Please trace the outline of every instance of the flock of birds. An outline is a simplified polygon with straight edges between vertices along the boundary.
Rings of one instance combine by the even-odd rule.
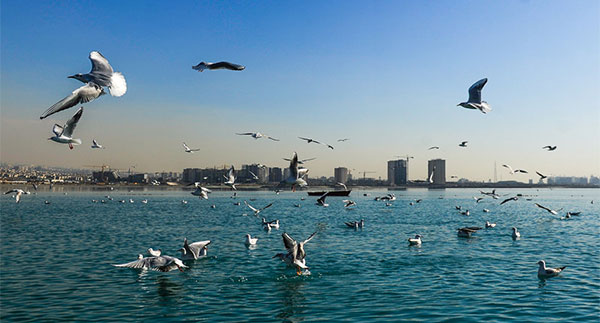
[[[84,85],[76,89],[69,95],[47,109],[39,118],[42,119],[77,105],[90,102],[105,94],[106,87],[112,96],[119,97],[127,92],[127,84],[123,75],[115,71],[104,56],[96,51],[92,51],[89,56],[92,66],[91,72],[84,74],[76,74],[68,77],[84,83]],[[148,258],[140,254],[136,261],[114,266],[141,269],[150,269],[162,271],[181,270],[188,267],[179,258],[162,255],[160,249],[156,251],[150,248]],[[296,269],[298,275],[307,270],[304,246],[315,236],[316,232],[303,241],[297,241],[286,233],[281,234],[287,253],[280,253],[275,256]],[[73,138],[74,131],[83,114],[82,106],[76,112],[63,126],[55,124],[52,130],[54,134],[49,140],[68,145],[71,150],[74,145],[81,145],[82,140]],[[289,176],[283,180],[282,184],[291,185],[291,190],[308,185],[305,178],[309,169],[299,166],[314,158],[299,160],[296,152],[289,160]],[[484,78],[474,83],[468,90],[468,100],[457,105],[467,109],[478,110],[485,114],[492,110],[489,104],[482,100],[482,90],[488,80]],[[179,249],[183,260],[194,260],[206,254],[210,240],[190,243],[185,239],[183,248]],[[191,68],[198,71],[225,69],[235,71],[245,70],[244,66],[227,62],[201,62]],[[542,277],[556,276],[565,268],[545,268],[545,262],[540,260],[538,274]],[[196,189],[190,194],[206,200],[211,191],[198,182],[193,184]],[[235,170],[232,165],[226,176],[224,184],[236,191],[236,179]],[[258,132],[235,133],[241,136],[249,136],[257,140],[263,138],[278,142],[277,138]],[[466,227],[458,229],[458,236],[469,238],[482,227]],[[267,221],[263,217],[262,224],[267,231],[279,227],[279,220]],[[313,143],[323,145],[330,149],[335,149],[332,145],[307,137],[297,137],[309,144]],[[362,220],[344,223],[349,228],[362,229],[366,223]],[[272,206],[272,203],[261,208],[256,208],[244,201],[247,207],[251,209],[256,217],[262,211]],[[20,189],[7,191],[5,194],[14,193],[17,204],[22,195],[30,193]],[[422,235],[418,234],[413,238],[408,239],[409,245],[422,245]],[[396,197],[392,194],[376,198],[389,205]],[[325,208],[330,204],[326,204],[327,192],[317,200],[316,204]],[[248,234],[245,243],[250,246],[256,245],[258,239]],[[528,172],[522,169],[513,169],[510,165],[504,164],[511,174]],[[201,149],[189,147],[184,141],[183,146],[185,152],[191,154]],[[556,215],[561,210],[553,210],[537,203],[536,206]],[[357,205],[354,201],[344,199],[344,207],[350,207]],[[91,147],[95,149],[105,148],[94,139]],[[499,205],[518,200],[516,196],[503,200]],[[516,227],[513,227],[513,238],[517,239],[520,235]],[[498,198],[494,191],[488,193],[482,192],[483,195]],[[485,228],[492,228],[497,225],[486,221]],[[469,141],[462,141],[458,146],[466,148]],[[469,210],[463,211],[457,207],[461,214],[469,216]],[[549,151],[555,150],[557,146],[544,146]],[[427,181],[432,183],[434,170]],[[429,150],[440,149],[438,145],[429,148]],[[338,142],[346,142],[348,138],[338,139]],[[543,180],[546,176],[536,171]],[[567,217],[574,214],[568,212]],[[478,203],[481,198],[475,198]],[[251,174],[256,178],[256,174]]]

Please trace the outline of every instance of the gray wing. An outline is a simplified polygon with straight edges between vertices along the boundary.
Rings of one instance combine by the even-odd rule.
[[[192,248],[196,248],[200,251],[203,248],[210,244],[212,242],[209,240],[204,240],[206,241],[201,241],[195,242],[189,245]]]
[[[322,204],[324,204],[327,196],[329,195],[329,191],[326,192],[316,201]]]
[[[71,137],[77,125],[77,124],[81,117],[83,112],[83,107],[80,107],[74,116],[66,123],[64,128],[63,135],[67,137]]]
[[[231,166],[231,167],[228,172],[228,177],[231,182],[235,181],[235,171],[234,166]]]
[[[90,82],[75,90],[68,96],[53,105],[44,112],[40,117],[41,120],[53,114],[63,110],[68,109],[80,103],[86,103],[91,101],[95,99],[104,93],[103,89],[96,84]]]
[[[282,235],[283,239],[283,242],[285,247],[288,252],[294,252],[295,248],[297,244],[295,240],[288,235],[288,234],[284,232]]]
[[[187,238],[185,238],[183,247],[185,250],[187,254],[189,254],[193,255],[194,259],[197,259],[199,256],[199,249],[193,247],[188,244],[188,242]]]
[[[150,263],[155,257],[147,257],[142,259],[123,264],[117,264],[112,266],[119,267],[132,268],[137,269],[148,268],[150,267]]]
[[[262,208],[261,207],[261,211],[266,209],[272,206],[274,204],[272,203],[271,203],[266,206]]]
[[[107,59],[99,52],[97,51],[92,51],[89,56],[89,58],[92,64],[92,68],[91,72],[97,72],[101,73],[112,74],[113,70]]]
[[[470,87],[468,91],[469,93],[469,97],[468,102],[470,102],[481,103],[482,99],[481,98],[481,93],[482,89],[487,82],[487,77],[476,82]]]
[[[312,238],[318,233],[316,232],[315,232],[309,236],[302,244],[305,244],[311,240],[312,240]]]
[[[231,70],[235,70],[240,71],[245,69],[245,66],[244,66],[223,61],[224,62],[220,62],[209,64],[207,64],[209,69],[222,69],[222,68]]]
[[[302,163],[316,159],[317,158],[307,158],[309,159],[305,159],[301,160]]]
[[[298,157],[296,152],[294,152],[294,154],[291,161],[290,160],[290,165],[289,167],[291,176],[298,178]]]
[[[253,135],[253,133],[235,133],[238,135]]]

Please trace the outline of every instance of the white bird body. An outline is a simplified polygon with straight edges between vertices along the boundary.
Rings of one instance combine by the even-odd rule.
[[[194,183],[196,190],[190,193],[193,194],[191,195],[197,196],[201,199],[208,199],[208,193],[209,193],[213,192],[211,190],[201,186],[199,182]]]
[[[83,107],[78,109],[78,110],[72,118],[67,121],[64,127],[57,124],[55,124],[52,131],[56,135],[47,139],[60,143],[68,144],[70,149],[73,149],[73,145],[81,145],[81,139],[73,139],[72,136],[75,129],[82,115],[83,111]]]
[[[518,229],[515,227],[512,227],[512,238],[515,240],[521,237],[521,235],[519,231],[518,233]]]
[[[252,238],[250,234],[246,234],[246,240],[245,244],[249,246],[257,244],[258,238]]]
[[[195,153],[193,152],[198,151],[201,149],[193,149],[189,148],[185,142],[183,142],[182,145],[183,146],[186,153]]]
[[[409,245],[420,245],[422,244],[421,235],[417,234],[414,238],[410,238],[408,239]]]
[[[485,228],[494,228],[496,225],[496,223],[491,223],[488,221],[486,221],[485,226]]]
[[[236,190],[235,183],[236,178],[235,174],[235,170],[233,165],[232,165],[228,172],[227,176],[224,176],[227,180],[224,184],[231,187],[234,190]]]
[[[547,278],[556,276],[560,274],[566,267],[566,266],[561,267],[557,268],[547,268],[544,260],[540,260],[538,263],[539,266],[538,271],[538,277],[543,278]]]
[[[279,258],[287,264],[296,268],[297,275],[301,275],[303,269],[308,269],[305,258],[306,254],[304,249],[304,245],[310,241],[316,234],[318,232],[314,232],[305,240],[301,242],[298,242],[292,238],[286,233],[282,234],[284,245],[287,251],[287,254],[280,253],[276,254],[273,258]]]
[[[307,186],[307,182],[302,178],[308,173],[308,169],[298,169],[298,157],[295,151],[289,165],[290,173],[289,177],[282,182],[292,185],[292,191],[295,191],[297,185],[301,187]]]
[[[150,256],[157,257],[159,257],[161,255],[162,251],[161,249],[155,250],[153,248],[149,248],[148,247],[147,252]]]

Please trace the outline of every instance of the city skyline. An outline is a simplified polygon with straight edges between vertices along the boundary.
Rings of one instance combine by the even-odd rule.
[[[409,179],[427,179],[429,159],[446,159],[446,174],[482,181],[493,179],[495,162],[498,180],[535,178],[535,170],[550,176],[587,176],[599,174],[600,102],[596,91],[600,86],[599,35],[598,2],[566,3],[555,1],[539,2],[503,2],[418,4],[389,2],[370,4],[349,1],[342,10],[332,3],[311,2],[309,6],[273,2],[241,3],[235,8],[226,3],[154,4],[142,7],[137,3],[78,4],[33,2],[29,3],[2,3],[0,161],[76,168],[103,164],[145,172],[160,170],[180,172],[186,168],[259,163],[285,169],[294,150],[300,159],[317,157],[307,165],[313,176],[332,176],[334,167],[345,166],[354,174],[369,171],[371,177],[386,179],[387,161],[409,154]],[[122,98],[104,96],[88,104],[74,136],[85,142],[71,151],[48,140],[53,123],[62,124],[76,112],[73,108],[39,121],[40,113],[80,85],[66,76],[89,71],[88,53],[99,50],[127,79],[129,90]],[[487,114],[455,106],[466,99],[468,86],[485,76],[489,81],[482,93],[494,110]],[[200,61],[228,60],[248,66],[243,72],[209,71],[198,73],[190,68]],[[235,132],[264,132],[281,140],[277,142],[248,138]],[[508,164],[529,170],[529,175],[510,176],[500,165]],[[298,136],[311,137],[335,146],[335,150],[301,141]],[[194,154],[183,153],[181,142],[202,150]],[[91,150],[91,139],[95,139],[107,149]],[[545,145],[558,145],[557,151],[543,151]],[[95,26],[96,36],[90,39],[88,25]],[[457,147],[464,140],[469,141],[468,148]],[[91,10],[97,13],[91,17],[81,14]],[[440,150],[426,150],[431,146],[440,146]]]

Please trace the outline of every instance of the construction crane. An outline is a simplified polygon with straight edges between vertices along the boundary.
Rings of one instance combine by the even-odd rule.
[[[375,173],[375,171],[364,171],[362,172],[363,174],[363,179],[367,178],[366,177],[366,174],[369,173]]]

